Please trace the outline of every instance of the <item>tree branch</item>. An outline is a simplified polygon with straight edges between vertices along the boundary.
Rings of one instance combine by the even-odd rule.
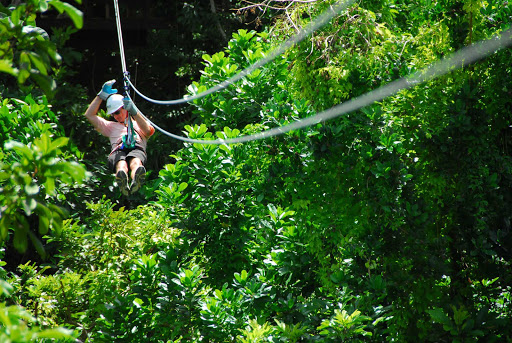
[[[299,29],[291,17],[288,10],[295,4],[305,4],[317,2],[319,0],[266,0],[259,2],[255,2],[244,0],[243,2],[249,5],[236,9],[239,14],[244,14],[248,12],[255,13],[257,8],[261,13],[255,21],[259,22],[260,16],[265,14],[267,10],[284,11],[287,19],[298,33]]]

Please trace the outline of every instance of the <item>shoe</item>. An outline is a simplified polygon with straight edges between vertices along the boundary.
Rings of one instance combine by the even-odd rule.
[[[131,193],[134,193],[138,191],[141,187],[145,180],[146,172],[146,170],[144,166],[140,166],[136,169],[134,178],[131,183],[130,187],[131,191]]]
[[[130,194],[129,181],[128,177],[125,171],[123,170],[119,170],[116,174],[116,182],[118,185],[123,195],[127,196]]]

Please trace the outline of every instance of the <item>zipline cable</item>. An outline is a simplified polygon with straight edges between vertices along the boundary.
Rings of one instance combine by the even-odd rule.
[[[490,39],[473,44],[459,50],[448,57],[433,63],[426,68],[411,75],[394,81],[375,90],[369,92],[310,117],[302,119],[281,127],[274,128],[255,134],[229,139],[206,140],[192,139],[176,135],[168,132],[160,128],[146,118],[152,125],[164,134],[168,136],[188,143],[209,144],[233,144],[246,142],[263,139],[283,134],[293,130],[296,130],[311,126],[330,119],[344,115],[396,94],[400,91],[408,89],[420,84],[437,78],[475,62],[512,44],[512,28],[494,36]]]
[[[114,6],[116,22],[117,32],[119,45],[121,62],[122,71],[124,76],[125,82],[125,89],[126,91],[127,82],[125,81],[129,78],[127,78],[127,69],[125,59],[124,46],[122,33],[120,17],[118,2],[117,0],[114,0]]]
[[[114,5],[116,21],[117,30],[120,52],[121,64],[124,77],[124,86],[125,92],[127,97],[129,97],[129,83],[126,81],[129,80],[128,75],[129,75],[126,66],[124,48],[119,10],[118,1],[114,0]],[[135,131],[133,125],[132,119],[130,115],[125,119],[125,124],[127,127],[127,134],[123,138],[123,145],[126,145],[128,147],[134,147],[136,142],[135,135]]]
[[[283,53],[295,44],[299,43],[312,33],[329,22],[333,17],[340,13],[355,1],[353,0],[349,0],[345,1],[340,1],[331,6],[320,15],[304,29],[287,40],[269,53],[269,54],[248,67],[237,74],[207,90],[198,94],[174,100],[156,100],[148,97],[139,91],[127,77],[126,80],[135,92],[144,99],[155,104],[166,105],[175,105],[190,102],[204,97],[218,91],[226,88],[230,85],[235,83],[246,76],[250,74],[257,69],[270,62]],[[121,35],[120,30],[120,23],[118,23],[118,34]]]

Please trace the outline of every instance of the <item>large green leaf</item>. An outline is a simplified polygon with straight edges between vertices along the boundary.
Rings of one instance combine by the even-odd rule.
[[[32,231],[28,231],[28,237],[29,237],[32,244],[36,249],[36,250],[40,256],[44,258],[46,255],[46,253],[44,247],[42,243],[39,239]]]
[[[46,75],[48,74],[47,69],[47,65],[42,61],[41,56],[36,53],[32,52],[29,52],[28,55],[33,66],[35,66],[39,71],[41,73],[44,75]]]
[[[36,334],[37,339],[38,338],[55,339],[72,339],[73,337],[73,331],[65,328],[56,328],[52,329],[47,329],[40,332]]]
[[[56,83],[54,79],[47,75],[44,75],[37,72],[30,74],[30,77],[34,79],[40,88],[47,94],[51,94],[56,88]]]
[[[14,228],[14,233],[13,244],[16,249],[20,252],[25,252],[27,248],[28,244],[27,239],[27,234],[29,230],[29,226],[26,219],[23,215],[19,215],[17,216],[18,226]]]
[[[64,146],[68,144],[69,138],[65,137],[60,137],[58,138],[53,140],[50,145],[49,150],[52,151],[59,148]]]
[[[75,26],[80,30],[83,26],[83,13],[78,9],[71,5],[71,4],[56,0],[52,0],[48,3],[55,8],[61,13],[66,12],[72,20]]]
[[[19,6],[13,10],[10,17],[11,19],[12,24],[16,26],[20,24],[21,20],[21,14],[23,10],[24,12],[25,6]]]
[[[13,67],[12,64],[12,62],[8,60],[0,60],[0,72],[8,73],[9,74],[17,77],[18,69]]]

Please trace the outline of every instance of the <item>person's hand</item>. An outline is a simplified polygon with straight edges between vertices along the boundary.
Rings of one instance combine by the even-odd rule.
[[[129,114],[133,117],[137,115],[138,111],[138,109],[130,98],[126,97],[123,100],[123,108],[127,110]]]
[[[105,101],[110,95],[117,93],[117,89],[112,89],[113,84],[117,81],[115,80],[111,80],[106,82],[105,82],[101,90],[98,94],[98,97]]]

